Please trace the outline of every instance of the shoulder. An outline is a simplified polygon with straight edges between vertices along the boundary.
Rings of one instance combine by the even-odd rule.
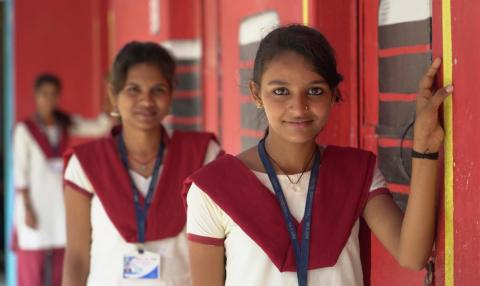
[[[111,138],[99,138],[101,139],[97,139],[81,144],[77,145],[71,148],[72,152],[76,154],[81,154],[87,152],[95,151],[99,149],[106,148],[104,147],[109,146],[115,141]]]
[[[93,194],[94,192],[92,185],[84,171],[83,167],[78,159],[76,155],[72,155],[69,159],[64,172],[64,184],[74,189],[75,190],[88,195]]]
[[[176,131],[171,131],[171,138],[178,138],[197,141],[200,140],[213,140],[217,141],[217,139],[214,133],[209,132],[195,131],[186,131],[174,130]]]
[[[22,120],[15,123],[12,131],[14,140],[18,141],[19,140],[23,141],[26,140],[28,141],[32,136],[31,128],[33,128],[28,124],[32,124],[32,123],[26,120]]]
[[[107,155],[107,153],[110,153],[114,141],[110,138],[100,138],[102,139],[97,139],[86,143],[77,145],[69,148],[64,154],[64,161],[66,166],[74,155],[80,161],[95,161],[101,157]]]
[[[24,133],[28,132],[27,122],[22,120],[15,123],[13,127],[13,132],[16,133]]]
[[[254,146],[248,149],[237,155],[235,157],[251,170],[260,171],[264,172],[264,168],[262,163],[258,155],[257,146],[257,145]]]
[[[329,145],[324,148],[324,154],[330,156],[334,156],[339,158],[352,159],[358,159],[362,160],[369,159],[375,159],[376,157],[374,153],[370,151],[364,150],[359,148],[340,146],[333,145]]]
[[[227,154],[224,154],[215,160],[207,164],[192,174],[187,180],[188,184],[189,183],[195,182],[199,187],[203,187],[205,185],[222,185],[226,183],[238,182],[240,176],[247,168],[239,159],[231,155]]]

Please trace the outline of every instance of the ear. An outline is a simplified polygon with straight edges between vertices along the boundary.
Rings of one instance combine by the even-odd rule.
[[[334,88],[331,99],[331,106],[332,106],[336,103],[339,96],[339,91],[337,86],[336,88]]]
[[[250,80],[249,83],[249,87],[251,94],[252,98],[257,106],[262,106],[262,101],[260,97],[260,92],[259,87],[254,81]]]
[[[114,94],[113,89],[113,87],[110,83],[108,86],[108,97],[111,104],[115,109],[117,106],[117,98]]]

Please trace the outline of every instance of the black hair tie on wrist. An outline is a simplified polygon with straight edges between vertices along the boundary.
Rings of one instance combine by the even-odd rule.
[[[439,152],[431,153],[426,153],[428,150],[424,153],[421,153],[416,151],[412,149],[411,156],[413,158],[425,159],[432,160],[438,160],[439,156]]]

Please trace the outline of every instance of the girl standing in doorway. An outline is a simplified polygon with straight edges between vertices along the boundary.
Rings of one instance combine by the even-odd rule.
[[[453,90],[450,86],[432,94],[433,79],[440,65],[440,60],[436,59],[422,80],[417,100],[412,157],[413,163],[410,198],[404,216],[389,194],[384,178],[376,166],[374,153],[352,148],[318,145],[315,140],[327,122],[331,109],[340,98],[337,85],[343,80],[337,69],[333,50],[322,34],[306,26],[294,25],[275,29],[262,40],[256,55],[250,90],[257,107],[264,109],[268,123],[268,130],[258,145],[236,156],[224,156],[192,175],[186,183],[187,231],[190,242],[191,267],[194,286],[210,286],[349,285],[368,285],[361,259],[360,219],[364,219],[372,231],[402,266],[421,270],[430,255],[434,239],[436,190],[438,167],[438,154],[443,138],[443,131],[437,119],[438,109],[444,98]]]

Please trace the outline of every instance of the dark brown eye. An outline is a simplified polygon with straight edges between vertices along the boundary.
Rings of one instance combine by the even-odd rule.
[[[273,89],[273,93],[276,95],[288,95],[289,93],[288,89],[284,88],[278,88],[274,90]]]
[[[126,88],[126,92],[131,95],[135,95],[139,93],[140,92],[140,88],[137,86],[129,86]]]
[[[308,90],[308,95],[316,96],[323,95],[324,93],[324,92],[323,88],[317,87],[313,87]]]
[[[152,90],[153,95],[160,96],[164,95],[165,93],[166,95],[167,90],[165,88],[161,87],[157,87]]]

